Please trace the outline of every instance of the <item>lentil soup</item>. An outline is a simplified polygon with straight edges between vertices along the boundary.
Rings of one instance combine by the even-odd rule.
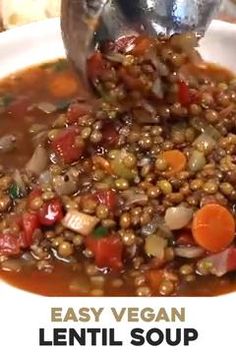
[[[203,62],[195,48],[199,42],[193,34],[169,38],[126,37],[114,43],[106,43],[88,59],[88,74],[95,93],[88,95],[65,59],[24,70],[0,82],[0,114],[1,118],[0,139],[0,277],[15,286],[39,294],[54,296],[210,296],[233,292],[236,288],[235,204],[236,197],[236,80],[233,74],[224,69]]]

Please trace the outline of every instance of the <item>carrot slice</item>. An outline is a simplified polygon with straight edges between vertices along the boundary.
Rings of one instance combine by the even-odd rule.
[[[166,173],[167,176],[171,176],[175,174],[184,170],[186,166],[187,162],[186,156],[180,151],[178,150],[171,150],[163,152],[162,157],[167,161],[169,168]]]
[[[67,73],[62,73],[53,78],[52,80],[49,84],[49,90],[52,95],[57,98],[62,98],[71,96],[75,94],[78,89],[78,85],[76,81],[72,76]]]
[[[207,204],[196,213],[194,217],[193,222],[192,230],[193,236],[197,244],[208,251],[213,252],[219,252],[223,250],[229,246],[233,240],[235,235],[235,221],[231,213],[224,207],[218,204]]]

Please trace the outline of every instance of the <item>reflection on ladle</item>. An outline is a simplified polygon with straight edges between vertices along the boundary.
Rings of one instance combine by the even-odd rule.
[[[62,7],[61,21],[63,38],[68,57],[74,64],[76,68],[86,81],[86,59],[99,42],[108,39],[115,39],[125,34],[136,33],[147,33],[150,35],[155,35],[160,33],[169,34],[178,33],[192,30],[203,34],[220,6],[221,0],[137,0],[133,1],[121,0],[62,0]]]

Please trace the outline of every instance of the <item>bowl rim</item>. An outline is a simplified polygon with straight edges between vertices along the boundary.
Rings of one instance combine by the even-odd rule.
[[[0,33],[0,39],[1,41],[5,39],[12,40],[10,39],[14,40],[17,37],[21,36],[25,34],[29,35],[29,31],[34,37],[36,33],[32,31],[40,28],[40,29],[46,32],[49,29],[56,26],[58,31],[60,24],[60,18],[58,17],[54,17],[56,18],[47,19],[34,22],[27,24],[22,25],[12,28],[6,30]],[[233,23],[226,21],[218,19],[214,19],[211,23],[208,29],[216,31],[236,31],[236,23]]]
[[[40,21],[10,29],[4,32],[0,33],[0,57],[5,47],[11,47],[20,42],[25,38],[32,41],[37,42],[37,39],[42,39],[45,35],[46,37],[50,31],[52,37],[53,35],[57,41],[61,37],[60,24],[60,18],[55,18],[51,19]],[[236,24],[231,23],[219,20],[213,20],[208,30],[217,33],[222,33],[222,31],[227,34],[236,33]],[[42,295],[31,293],[23,289],[15,288],[9,284],[0,279],[0,285],[1,293],[8,295],[12,290],[17,292],[19,294],[24,294],[24,296],[42,296]],[[62,40],[60,41],[58,50],[55,54],[54,59],[57,58],[60,52],[60,56],[65,56],[65,53]],[[235,297],[236,291],[228,294],[217,296],[216,297],[225,297],[229,298],[233,296]],[[46,58],[45,59],[36,61],[34,64],[45,62]],[[26,68],[31,65],[27,63],[28,64],[22,65],[21,69]],[[4,75],[3,76],[0,71],[0,79],[8,76],[8,74]],[[18,69],[11,71],[12,74],[18,70]],[[26,46],[24,49],[28,47]]]
[[[15,38],[16,38],[25,34],[29,35],[30,34],[35,37],[36,32],[32,31],[40,28],[42,30],[46,32],[49,29],[56,26],[56,27],[60,26],[60,20],[59,16],[54,18],[37,21],[12,28],[10,28],[0,33],[0,40],[13,40],[14,42]]]

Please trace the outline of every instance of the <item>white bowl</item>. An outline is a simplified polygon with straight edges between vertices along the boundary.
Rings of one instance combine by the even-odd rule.
[[[0,67],[0,79],[19,70],[35,64],[41,63],[65,56],[65,53],[61,37],[60,27],[60,23],[59,19],[52,19],[16,28],[0,34],[0,56],[1,60]],[[235,47],[236,29],[236,25],[220,21],[213,21],[205,37],[201,42],[200,51],[205,60],[222,65],[236,72]],[[0,281],[0,294],[9,294],[12,292],[22,292],[22,290],[15,289],[2,281]],[[235,296],[234,293],[224,296]],[[30,296],[38,296],[31,293]]]

